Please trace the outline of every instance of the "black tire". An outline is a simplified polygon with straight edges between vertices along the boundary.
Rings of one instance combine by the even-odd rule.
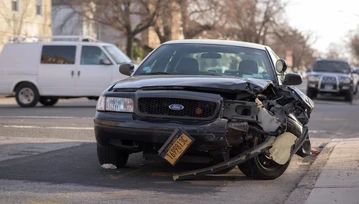
[[[345,101],[352,102],[353,98],[353,92],[352,91],[348,91],[345,95]]]
[[[356,95],[358,92],[358,88],[359,84],[357,84],[355,88],[355,90],[353,94]]]
[[[243,172],[242,173],[249,177],[254,179],[267,180],[271,180],[275,179],[279,177],[285,172],[288,167],[290,163],[290,158],[289,160],[286,164],[282,165],[278,164],[271,160],[267,159],[265,155],[263,154],[262,154],[258,156],[241,164],[238,165],[239,169]],[[263,163],[262,158],[265,158],[268,162],[270,161],[270,163],[264,164]]]
[[[309,98],[313,99],[317,97],[317,91],[310,88],[307,88],[307,94],[306,94]]]
[[[58,98],[48,97],[40,97],[39,102],[44,106],[51,106],[55,105],[58,101],[59,100]]]
[[[113,147],[103,146],[101,146],[97,144],[97,152],[98,160],[101,165],[106,164],[111,164],[116,165],[117,168],[120,168],[125,167],[129,157],[129,153],[124,151],[119,150]]]
[[[311,153],[311,142],[309,141],[305,141],[301,147],[300,147],[296,153],[299,156],[304,158],[305,157],[309,156]]]
[[[37,89],[33,84],[29,83],[22,83],[16,87],[15,94],[16,101],[19,106],[24,107],[32,107],[36,106],[40,98],[39,93]]]

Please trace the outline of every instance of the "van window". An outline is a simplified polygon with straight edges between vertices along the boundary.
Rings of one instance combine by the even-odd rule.
[[[110,55],[117,64],[126,63],[131,63],[132,61],[131,59],[116,47],[117,46],[112,45],[110,46],[104,46],[105,49]]]
[[[76,46],[49,46],[45,45],[42,49],[41,62],[43,64],[75,64],[75,60]]]
[[[95,46],[84,46],[82,47],[81,56],[81,65],[101,65],[103,60],[107,60],[109,61],[108,57],[105,54],[99,47]]]

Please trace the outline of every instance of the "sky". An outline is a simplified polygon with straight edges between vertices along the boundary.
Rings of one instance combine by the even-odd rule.
[[[325,53],[331,43],[336,43],[341,46],[345,46],[344,40],[347,40],[348,32],[359,28],[359,0],[288,0],[289,4],[286,10],[286,16],[288,17],[288,21],[290,25],[304,32],[313,32],[317,39],[312,47],[323,53]]]

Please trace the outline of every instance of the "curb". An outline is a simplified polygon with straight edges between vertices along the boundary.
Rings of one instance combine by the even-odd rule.
[[[284,203],[287,204],[304,204],[308,198],[311,192],[314,187],[316,182],[322,171],[322,169],[326,164],[328,160],[330,155],[335,147],[340,141],[331,141],[323,148],[321,152],[317,157],[309,169],[301,179],[299,183],[297,185],[294,191],[293,190]]]

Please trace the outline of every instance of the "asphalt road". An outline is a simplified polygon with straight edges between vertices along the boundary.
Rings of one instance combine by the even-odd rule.
[[[150,162],[143,159],[141,154],[131,155],[127,168],[111,170],[101,168],[97,161],[93,127],[93,120],[96,102],[85,99],[63,100],[53,107],[18,108],[13,99],[0,99],[0,203],[120,203],[232,203],[236,202],[245,203],[284,203],[294,189],[310,167],[316,156],[312,155],[305,159],[295,156],[284,175],[273,181],[260,181],[249,179],[242,174],[237,168],[225,175],[216,175],[188,181],[174,182],[171,177],[173,173],[194,168],[193,166],[181,165],[175,168],[164,162]],[[315,108],[309,125],[314,149],[318,149],[334,138],[346,138],[359,137],[359,128],[357,120],[359,119],[359,97],[357,96],[352,104],[333,98],[323,98],[315,100]],[[297,203],[303,203],[300,198]]]

